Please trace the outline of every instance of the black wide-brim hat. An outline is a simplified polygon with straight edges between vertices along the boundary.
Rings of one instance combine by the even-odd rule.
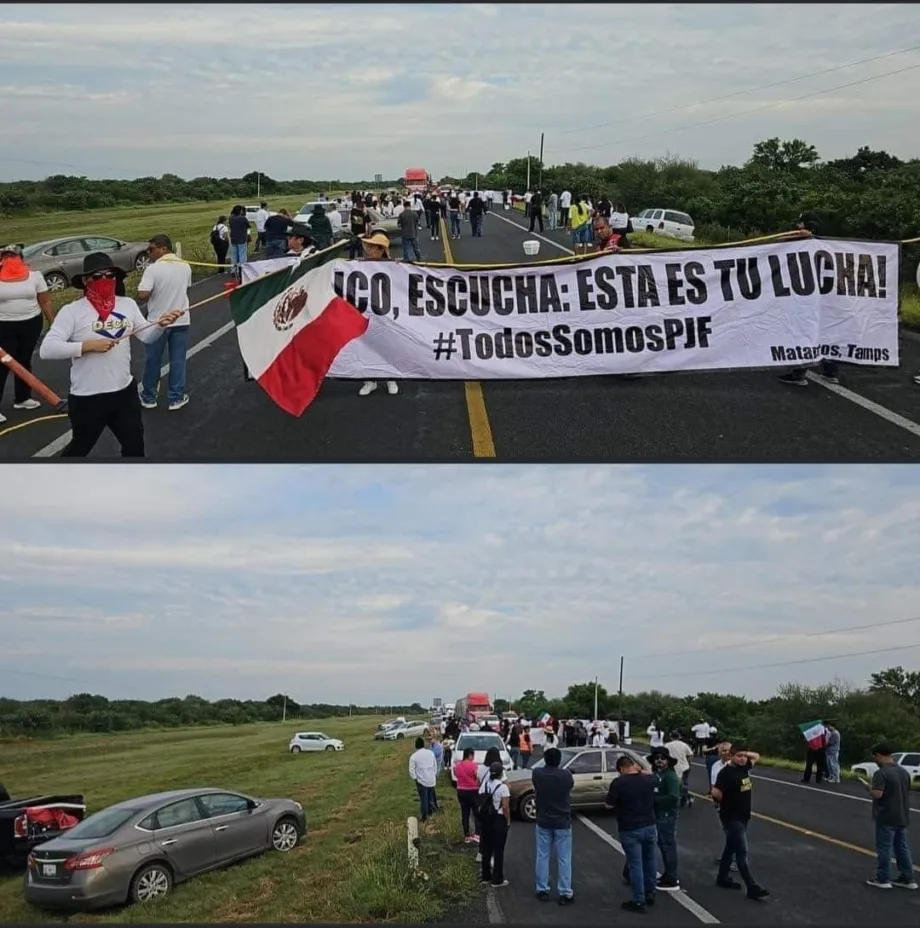
[[[285,233],[286,237],[298,237],[306,239],[312,237],[312,229],[307,225],[300,223],[295,223],[288,227]]]
[[[71,281],[72,286],[78,289],[84,289],[85,278],[100,271],[112,271],[117,279],[124,280],[127,275],[123,270],[114,265],[111,258],[103,252],[95,252],[87,255],[84,260],[83,273],[78,275],[74,275]]]

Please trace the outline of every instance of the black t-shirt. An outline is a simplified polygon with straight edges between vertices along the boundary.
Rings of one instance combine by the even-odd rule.
[[[350,224],[352,233],[359,236],[366,234],[369,223],[369,218],[367,213],[362,207],[353,207],[350,212]]]
[[[247,243],[250,232],[250,223],[246,216],[231,216],[229,222],[230,242],[234,245],[242,245]]]
[[[612,205],[610,201],[605,198],[601,200],[598,206],[598,210],[604,218],[609,219],[612,213]]]
[[[509,747],[516,748],[520,748],[521,738],[521,731],[516,725],[510,729],[508,741]]]
[[[574,778],[570,771],[557,767],[542,766],[533,769],[532,778],[536,800],[536,823],[540,828],[559,829],[571,829],[571,793],[574,786]]]
[[[640,773],[619,776],[611,784],[607,795],[606,804],[613,807],[620,831],[629,831],[656,824],[654,801],[657,780],[654,775]]]
[[[719,814],[721,819],[725,821],[737,821],[746,823],[751,819],[752,799],[752,782],[750,774],[753,765],[749,763],[742,767],[731,763],[721,769],[716,780],[715,787],[721,791],[722,797],[719,806]]]
[[[459,211],[461,207],[460,201],[459,197],[453,196],[449,198],[449,209],[453,211]]]
[[[470,215],[474,217],[480,215],[484,212],[485,206],[481,198],[472,198],[468,204],[468,211]]]
[[[265,241],[276,241],[285,237],[287,229],[290,224],[290,220],[284,216],[277,214],[268,217],[265,222],[264,231]]]

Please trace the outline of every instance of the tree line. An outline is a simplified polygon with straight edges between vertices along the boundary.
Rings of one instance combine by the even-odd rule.
[[[754,701],[741,696],[704,691],[693,696],[679,697],[655,690],[617,695],[598,685],[598,713],[601,718],[629,720],[633,733],[643,734],[653,719],[665,731],[679,730],[688,737],[691,726],[702,720],[716,726],[721,738],[745,740],[756,752],[797,761],[804,758],[804,743],[798,724],[818,719],[835,721],[841,732],[841,759],[846,765],[867,760],[872,745],[885,740],[897,750],[920,750],[920,674],[895,667],[871,674],[868,687],[857,688],[838,682],[812,687],[795,684],[782,685],[773,698]],[[517,701],[496,700],[496,712],[511,708],[531,718],[547,711],[556,718],[594,718],[595,683],[573,684],[562,698],[548,698],[543,690],[527,689]]]
[[[20,701],[0,697],[0,739],[35,738],[81,733],[110,733],[150,728],[174,728],[201,725],[243,724],[301,719],[317,720],[352,715],[390,714],[417,715],[425,710],[418,703],[402,706],[352,706],[329,704],[300,704],[284,694],[276,694],[263,701],[228,699],[210,701],[194,695],[150,701],[134,700],[112,700],[100,695],[84,693],[70,696],[67,700],[44,700]]]

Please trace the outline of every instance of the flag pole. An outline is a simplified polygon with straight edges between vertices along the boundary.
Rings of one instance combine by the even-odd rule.
[[[14,375],[24,382],[50,405],[59,411],[65,409],[67,405],[67,400],[60,397],[55,392],[19,363],[4,349],[0,346],[0,360]]]
[[[596,676],[595,680],[594,695],[594,721],[597,722],[598,720],[598,679]]]

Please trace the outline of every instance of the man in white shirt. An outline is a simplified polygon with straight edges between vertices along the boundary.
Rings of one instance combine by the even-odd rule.
[[[425,823],[436,810],[435,793],[438,770],[437,760],[433,752],[425,746],[424,738],[418,737],[415,742],[416,749],[409,759],[409,776],[416,783],[420,804],[420,820]]]
[[[701,756],[704,748],[711,734],[711,727],[706,721],[701,721],[692,726],[690,730],[694,737],[694,745],[697,755]]]
[[[564,190],[559,199],[559,205],[561,213],[562,224],[562,228],[566,229],[570,227],[569,209],[572,204],[572,195],[570,191]]]
[[[87,457],[107,427],[121,444],[122,457],[143,457],[145,452],[143,423],[138,393],[131,371],[130,335],[148,343],[159,340],[163,330],[181,316],[182,310],[166,311],[154,324],[145,320],[135,300],[116,294],[125,277],[105,253],[97,252],[85,256],[83,274],[73,276],[72,285],[85,292],[82,298],[61,307],[40,346],[40,358],[48,360],[71,360],[68,408],[72,437],[61,457]]]
[[[147,318],[150,323],[158,322],[166,312],[181,311],[176,321],[167,326],[158,340],[148,343],[141,387],[141,406],[146,409],[156,409],[163,352],[168,348],[169,363],[167,401],[170,412],[180,409],[190,401],[187,391],[187,355],[190,324],[188,289],[191,285],[191,267],[173,253],[173,245],[168,235],[159,234],[149,240],[149,254],[151,262],[145,270],[138,286],[138,301],[147,304]]]
[[[266,202],[261,202],[260,207],[256,212],[254,217],[257,233],[256,249],[263,247],[265,243],[264,233],[265,231],[265,223],[269,216],[268,206]]]
[[[689,791],[689,776],[694,753],[692,748],[680,738],[678,733],[672,732],[664,746],[668,753],[676,760],[675,772],[681,780],[681,788],[680,807],[691,807],[693,801]]]

